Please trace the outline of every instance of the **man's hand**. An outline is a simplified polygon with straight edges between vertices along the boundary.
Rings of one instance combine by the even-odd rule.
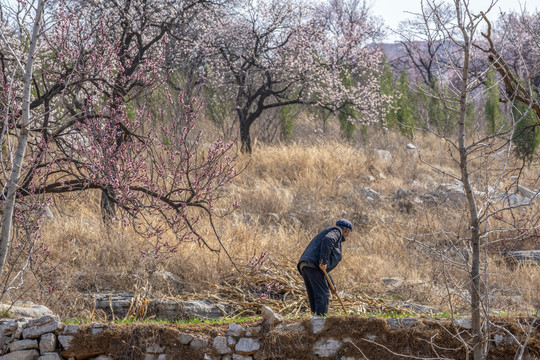
[[[327,273],[326,272],[327,265],[322,263],[322,259],[319,265],[320,269],[324,271],[326,278],[327,276],[327,280],[331,293],[335,295],[337,294],[337,293],[336,289],[332,282],[331,282],[329,277]]]

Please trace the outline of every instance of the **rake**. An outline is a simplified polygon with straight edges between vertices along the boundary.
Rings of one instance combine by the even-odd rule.
[[[326,270],[324,269],[322,269],[324,273],[328,283],[333,289],[334,287],[334,292],[340,303],[343,310],[345,314],[348,314],[339,295],[335,289],[335,288]]]

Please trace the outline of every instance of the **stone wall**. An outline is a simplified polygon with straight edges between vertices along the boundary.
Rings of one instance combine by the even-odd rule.
[[[459,333],[465,339],[471,324],[467,319],[444,322],[412,318],[394,319],[367,318],[352,315],[326,318],[316,316],[300,320],[282,322],[282,318],[264,306],[262,312],[263,319],[259,323],[245,326],[235,323],[222,326],[223,332],[208,331],[204,334],[168,325],[152,324],[101,324],[69,325],[63,324],[54,316],[46,316],[36,319],[21,318],[0,320],[0,347],[2,351],[1,360],[32,360],[93,359],[97,360],[124,359],[162,360],[171,359],[240,360],[285,359],[339,359],[343,360],[362,359],[398,359],[405,355],[416,357],[434,356],[434,348],[438,351],[437,356],[453,359],[464,359],[464,350],[454,334]],[[519,334],[510,335],[502,331],[491,334],[490,359],[512,359],[519,350],[514,339],[524,342]],[[538,325],[531,330],[528,347],[524,359],[531,360],[540,358],[540,335]]]

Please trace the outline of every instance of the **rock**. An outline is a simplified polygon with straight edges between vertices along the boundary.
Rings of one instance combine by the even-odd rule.
[[[245,336],[249,337],[253,337],[258,335],[260,332],[262,328],[263,327],[257,326],[255,327],[249,327],[246,329]]]
[[[434,195],[442,202],[448,201],[455,204],[460,204],[467,200],[465,194],[463,187],[461,183],[457,184],[440,184],[437,188]]]
[[[517,192],[521,195],[527,198],[533,199],[537,196],[538,192],[530,190],[521,185],[517,185]]]
[[[278,331],[288,332],[289,331],[304,331],[305,329],[301,322],[295,322],[297,323],[293,323],[286,325],[282,325],[278,327],[274,328]]]
[[[429,206],[433,206],[437,205],[438,201],[436,196],[432,194],[420,194],[420,198],[419,200]]]
[[[229,354],[233,351],[232,350],[228,345],[227,338],[224,336],[218,336],[214,338],[213,345],[214,349],[221,355]]]
[[[509,251],[504,254],[504,260],[509,266],[513,268],[519,265],[540,265],[540,250],[521,250],[519,251]]]
[[[146,348],[146,352],[149,353],[163,353],[165,350],[165,348],[157,344],[152,344],[154,345],[151,345]]]
[[[532,202],[532,200],[517,193],[513,193],[511,194],[503,194],[502,196],[504,200],[505,205],[517,206],[522,205],[530,205]]]
[[[159,270],[152,273],[150,281],[154,282],[154,286],[158,285],[166,287],[172,290],[176,290],[177,293],[181,293],[185,287],[185,281],[180,277],[168,271],[163,270]]]
[[[40,360],[62,360],[59,354],[54,352],[50,352],[46,353],[42,353],[42,355],[37,359]],[[104,359],[100,359],[99,357],[94,360],[106,360]],[[106,358],[109,360],[111,359]]]
[[[191,300],[189,301],[183,301],[179,302],[179,303],[184,314],[190,317],[194,317],[215,319],[220,318],[227,314],[227,309],[225,309],[223,305],[213,303],[207,300]],[[171,318],[169,316],[164,318]],[[175,314],[177,313],[175,310]]]
[[[403,285],[404,280],[403,279],[387,277],[384,277],[380,279],[384,284],[385,285],[389,287],[396,288],[401,287],[399,286]]]
[[[46,316],[41,318],[29,321],[24,329],[22,334],[23,338],[28,339],[33,339],[38,338],[42,335],[46,333],[51,333],[60,330],[62,326],[59,320],[52,316]]]
[[[227,331],[227,335],[230,336],[238,337],[244,334],[245,328],[235,323],[231,323]]]
[[[319,357],[327,358],[335,356],[342,345],[341,341],[335,339],[331,339],[322,338],[315,343],[313,347],[313,353]]]
[[[23,327],[25,327],[27,323],[26,321],[22,322],[17,322],[18,327],[12,335],[11,334],[12,340],[19,340],[23,338]]]
[[[414,144],[410,143],[409,142],[406,146],[406,149],[409,150],[416,150],[417,148]]]
[[[441,312],[437,309],[433,307],[419,304],[409,303],[402,303],[398,305],[400,306],[399,307],[403,309],[407,309],[413,312],[420,314],[425,314],[427,315],[440,313]]]
[[[2,360],[34,360],[38,358],[40,353],[36,350],[24,350],[20,351],[10,352],[2,357]]]
[[[282,322],[283,321],[283,317],[279,314],[274,312],[273,310],[268,307],[263,305],[261,309],[261,315],[263,318],[266,324],[271,325],[269,326],[274,326]]]
[[[19,325],[13,320],[2,320],[2,322],[0,326],[0,331],[3,335],[8,336],[10,336],[18,329]]]
[[[42,219],[47,220],[52,220],[54,219],[54,215],[49,206],[45,206],[43,209],[41,216],[42,216]]]
[[[11,338],[7,336],[1,335],[0,336],[0,351],[10,340],[11,342]]]
[[[135,295],[129,293],[107,294],[88,294],[87,297],[95,299],[95,304],[96,310],[103,310],[107,314],[111,315],[111,309],[116,317],[125,317],[129,311],[130,305]]]
[[[245,356],[237,354],[233,354],[232,360],[252,360],[254,359],[250,356]]]
[[[397,318],[387,319],[387,323],[392,330],[394,330],[403,327],[410,327],[414,325],[415,325],[418,320],[418,319],[410,317],[406,317],[406,318],[399,319]]]
[[[100,355],[96,357],[95,360],[114,360],[108,356],[104,355]]]
[[[401,327],[401,325],[398,319],[390,318],[392,319],[387,319],[386,321],[389,326],[391,330],[395,330]]]
[[[509,335],[495,334],[493,336],[493,342],[494,342],[496,347],[499,347],[500,345],[507,344],[513,344],[514,342],[514,340]]]
[[[70,350],[70,344],[74,337],[71,335],[59,335],[58,338],[58,340],[63,348],[65,349],[63,350]]]
[[[215,319],[220,318],[226,315],[230,312],[230,308],[223,305],[214,303],[208,300],[169,301],[159,300],[149,300],[147,307],[147,312],[148,316],[155,316],[156,318],[174,320],[187,317],[193,318],[197,317]],[[127,315],[134,295],[130,293],[121,293],[119,294],[88,294],[87,296],[95,297],[96,310],[101,310],[110,316],[113,312],[116,317],[123,317]],[[164,281],[168,284],[173,284],[177,288],[181,288],[184,283],[179,277],[169,272],[154,272],[155,281]]]
[[[394,197],[398,200],[400,199],[404,199],[408,197],[408,193],[406,191],[401,188],[399,188],[396,192]]]
[[[51,333],[47,333],[42,335],[40,339],[39,344],[40,353],[43,354],[49,352],[54,352],[57,346],[57,340],[55,335]]]
[[[411,327],[415,325],[418,321],[418,319],[416,318],[410,317],[407,317],[400,319],[402,324],[406,327]]]
[[[380,196],[377,192],[372,189],[368,187],[366,187],[359,190],[359,191],[363,197],[367,200],[372,202],[374,201],[378,201],[380,200]]]
[[[376,155],[377,153],[378,158],[386,162],[391,162],[392,160],[392,156],[390,152],[386,150],[375,150]]]
[[[258,341],[251,338],[241,338],[236,345],[235,348],[236,353],[242,355],[246,356],[254,354],[254,353],[260,349],[260,344]]]
[[[312,331],[315,335],[316,334],[323,330],[324,327],[327,319],[326,317],[318,316],[312,316],[310,320],[310,322],[312,327]]]
[[[35,319],[41,318],[47,316],[54,316],[54,313],[47,307],[43,305],[21,306],[13,306],[4,304],[0,304],[0,311],[9,311],[16,316],[26,317],[30,318]]]
[[[490,156],[496,159],[502,160],[506,159],[507,155],[507,152],[503,151],[502,151],[495,153]]]
[[[453,321],[456,326],[466,329],[472,329],[471,321],[469,319],[465,318],[457,318],[453,320]]]
[[[184,345],[188,345],[193,339],[194,337],[191,335],[182,333],[182,334],[179,335],[179,342]]]
[[[107,328],[108,328],[108,325],[99,323],[95,323],[97,324],[93,324],[92,329],[92,334],[93,336],[97,335],[102,332]]]
[[[207,347],[209,343],[210,342],[206,339],[198,337],[194,337],[192,341],[190,342],[189,346],[194,348],[197,349],[203,349]]]
[[[227,336],[227,343],[230,348],[234,349],[234,348],[236,345],[237,341],[235,337],[231,336]]]
[[[78,333],[80,326],[78,325],[66,325],[63,330],[62,333],[62,334],[67,335],[73,335],[77,333]]]
[[[13,342],[9,344],[9,348],[10,352],[13,352],[23,350],[39,349],[38,342],[37,340],[31,339],[27,339],[23,340],[18,340]]]

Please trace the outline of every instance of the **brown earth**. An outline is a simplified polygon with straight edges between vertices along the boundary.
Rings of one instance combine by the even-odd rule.
[[[350,315],[329,317],[323,330],[317,334],[312,334],[309,317],[301,321],[304,326],[304,330],[281,331],[265,329],[260,333],[261,350],[256,354],[255,359],[319,359],[313,354],[312,349],[316,341],[322,338],[331,338],[343,341],[344,345],[336,356],[330,359],[349,357],[357,359],[377,359],[430,358],[467,359],[464,343],[455,335],[459,332],[463,341],[470,341],[469,333],[464,329],[454,327],[450,320],[421,319],[413,326],[391,330],[385,319],[363,317]],[[212,354],[210,350],[213,337],[225,334],[229,324],[192,324],[188,325],[166,324],[122,324],[106,330],[95,336],[91,336],[91,326],[87,324],[72,342],[72,347],[78,349],[78,353],[90,356],[105,354],[115,359],[144,359],[147,346],[158,345],[166,348],[167,358],[178,359],[203,359],[204,353],[178,342],[179,333],[184,333],[208,339],[211,344],[206,353]],[[503,319],[499,318],[493,321],[511,331],[521,343],[525,343],[527,327],[520,327],[531,319],[507,317]],[[489,349],[488,359],[513,360],[519,351],[516,345],[508,343],[499,344],[491,343]],[[536,323],[527,345],[527,353],[534,359],[540,358],[540,324]],[[245,327],[262,325],[263,323],[254,321],[240,323]],[[490,339],[496,334],[506,336],[503,332],[494,328]],[[300,320],[286,320],[287,324]],[[75,357],[80,360],[85,357]]]

